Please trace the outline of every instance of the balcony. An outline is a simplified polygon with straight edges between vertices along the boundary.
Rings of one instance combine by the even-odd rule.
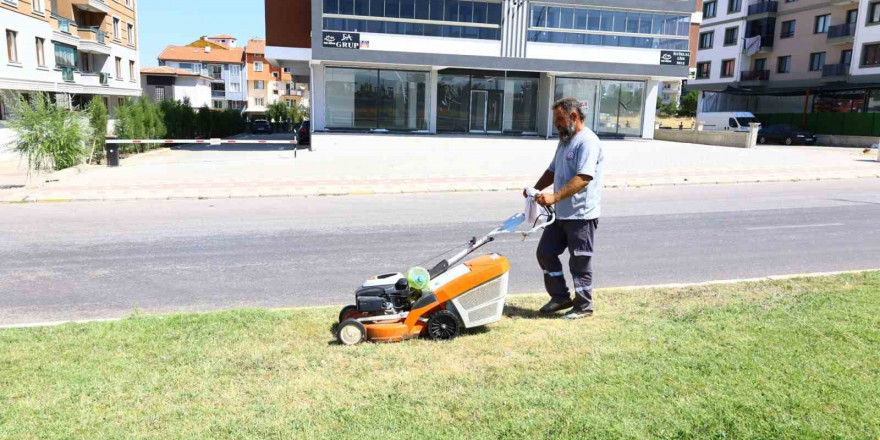
[[[90,12],[95,13],[104,14],[108,14],[110,11],[109,5],[101,0],[72,0],[73,6],[79,9]]]
[[[80,40],[78,47],[79,51],[104,55],[111,55],[110,47],[106,43],[106,33],[98,28],[99,27],[80,27],[78,33]]]
[[[844,77],[849,74],[850,64],[848,63],[840,63],[836,64],[827,64],[823,67],[822,72],[822,78],[839,78]]]
[[[741,82],[754,81],[765,81],[769,80],[770,70],[752,70],[750,71],[741,71]]]
[[[775,40],[773,35],[760,35],[761,39],[760,42],[760,46],[757,53],[770,52],[773,50]],[[747,43],[743,42],[743,53],[746,53],[748,50]],[[753,35],[752,36],[748,36],[745,38],[752,38],[758,35]]]
[[[225,91],[223,90],[212,90],[211,93],[212,98],[218,98],[225,99],[226,95]]]
[[[828,28],[827,37],[827,42],[830,44],[844,44],[853,42],[857,26],[855,23],[844,23],[846,24],[833,25]]]
[[[62,80],[66,82],[74,82],[74,68],[72,67],[60,67],[61,72],[62,76]]]
[[[99,79],[100,85],[105,86],[109,86],[109,74],[103,73],[99,73]]]
[[[750,19],[757,18],[752,16],[762,15],[763,16],[775,16],[778,8],[778,1],[766,1],[752,5],[748,6],[748,15]]]

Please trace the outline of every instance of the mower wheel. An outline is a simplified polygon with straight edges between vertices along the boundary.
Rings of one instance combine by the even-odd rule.
[[[453,313],[447,310],[442,310],[431,315],[427,322],[427,334],[430,339],[437,340],[450,340],[455,338],[459,333],[459,322],[457,316]]]
[[[363,324],[353,319],[348,319],[339,324],[337,331],[337,339],[340,344],[347,345],[355,345],[362,342],[366,339],[367,332]]]
[[[343,307],[339,314],[338,319],[339,324],[347,319],[360,317],[362,314],[357,310],[357,306],[353,305],[348,305]]]

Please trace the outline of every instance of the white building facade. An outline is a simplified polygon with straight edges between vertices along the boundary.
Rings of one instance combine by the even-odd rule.
[[[310,44],[286,43],[298,40],[268,18],[290,4],[279,0],[267,0],[267,58],[281,66],[311,74],[311,127],[317,131],[393,131],[553,136],[551,105],[556,98],[575,97],[587,106],[587,124],[602,137],[653,137],[655,106],[662,82],[679,80],[688,77],[688,34],[695,1],[659,0],[647,3],[628,0],[494,1],[394,0],[312,0],[310,6],[312,11]]]

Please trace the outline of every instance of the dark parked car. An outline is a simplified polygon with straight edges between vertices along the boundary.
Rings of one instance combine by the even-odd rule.
[[[270,123],[266,120],[256,120],[252,122],[251,132],[254,134],[261,133],[269,134],[272,132]]]
[[[296,130],[296,137],[298,145],[303,145],[310,146],[310,120],[303,120],[299,126]]]
[[[801,144],[806,145],[812,144],[816,142],[815,135],[805,130],[790,124],[776,124],[760,128],[758,134],[758,141],[760,144],[773,143],[779,143],[787,145]]]

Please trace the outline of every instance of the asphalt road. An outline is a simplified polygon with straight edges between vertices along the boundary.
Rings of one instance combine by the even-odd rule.
[[[350,303],[354,288],[371,275],[438,261],[430,258],[490,229],[523,206],[516,192],[491,192],[384,196],[0,205],[0,325],[128,316],[135,310],[151,313],[213,310],[240,307],[283,307]],[[808,272],[880,268],[880,179],[828,182],[607,189],[598,233],[595,266],[597,287],[605,287],[701,281]],[[484,248],[510,257],[512,293],[542,292],[541,276],[533,257],[537,238],[525,240],[509,237]]]

